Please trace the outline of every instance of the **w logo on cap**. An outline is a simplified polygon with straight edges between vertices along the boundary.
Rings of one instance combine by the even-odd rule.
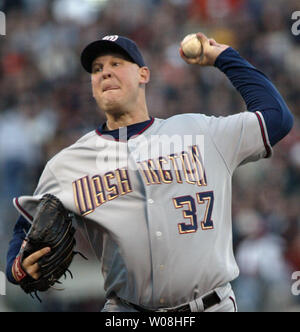
[[[108,40],[114,42],[120,37],[117,35],[109,35],[104,37],[103,36],[102,40]]]

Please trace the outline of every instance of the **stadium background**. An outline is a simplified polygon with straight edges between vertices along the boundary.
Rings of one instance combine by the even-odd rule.
[[[300,311],[300,296],[291,294],[293,288],[300,292],[292,277],[292,273],[300,270],[300,77],[300,36],[293,27],[292,13],[300,9],[298,0],[65,0],[0,0],[0,10],[6,14],[6,36],[0,36],[0,266],[2,286],[8,242],[11,237],[17,214],[12,204],[12,198],[21,194],[31,194],[35,187],[42,169],[49,158],[104,121],[92,97],[89,77],[80,66],[79,57],[82,48],[89,42],[108,34],[121,34],[133,39],[138,43],[151,70],[151,81],[147,88],[149,110],[153,116],[165,118],[178,113],[200,112],[209,115],[229,115],[246,109],[240,96],[231,86],[224,75],[213,68],[196,68],[185,64],[178,55],[179,41],[188,33],[202,31],[219,42],[229,44],[237,49],[240,54],[270,77],[282,94],[295,117],[295,124],[291,133],[275,147],[273,158],[238,168],[233,180],[233,223],[234,249],[240,269],[240,276],[233,284],[240,311]],[[6,295],[0,295],[0,311],[99,311],[104,301],[103,284],[100,274],[100,268],[88,243],[78,234],[79,247],[89,258],[88,264],[76,257],[71,269],[76,278],[65,280],[65,291],[51,291],[42,295],[42,304],[23,293],[21,289],[8,283],[4,285]]]

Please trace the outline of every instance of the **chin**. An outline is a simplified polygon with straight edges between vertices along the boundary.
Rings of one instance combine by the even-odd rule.
[[[104,103],[106,104],[99,105],[101,110],[106,113],[111,114],[116,114],[121,113],[122,105],[119,103],[115,101],[114,102]]]

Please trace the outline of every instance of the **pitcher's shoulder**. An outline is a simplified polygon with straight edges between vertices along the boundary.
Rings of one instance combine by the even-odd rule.
[[[74,155],[75,154],[79,154],[84,151],[87,150],[93,149],[96,145],[95,141],[98,136],[95,130],[87,133],[82,136],[76,141],[72,144],[66,147],[53,156],[48,162],[49,167],[50,166],[62,160],[66,160],[67,156],[70,154]]]

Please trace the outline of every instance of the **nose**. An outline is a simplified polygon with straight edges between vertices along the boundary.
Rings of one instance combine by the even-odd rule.
[[[104,71],[102,75],[103,79],[111,78],[111,73],[106,71],[105,73]]]
[[[104,79],[111,78],[112,75],[111,74],[110,70],[106,67],[104,67],[102,73],[102,78]]]

